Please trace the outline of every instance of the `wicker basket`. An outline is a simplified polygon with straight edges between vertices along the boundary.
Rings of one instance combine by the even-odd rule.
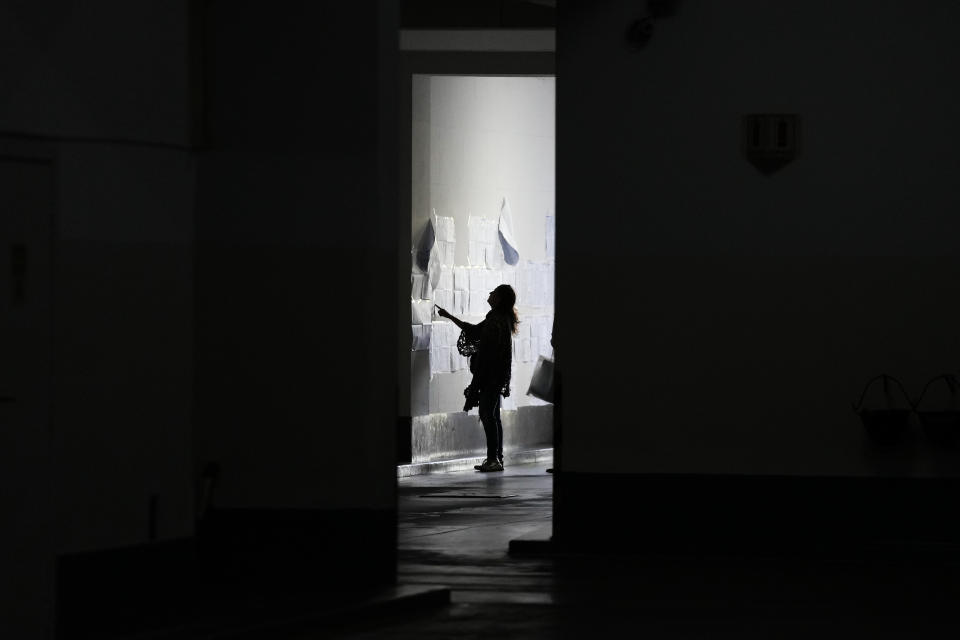
[[[859,416],[864,428],[871,439],[880,444],[887,445],[898,443],[903,439],[909,427],[909,419],[913,409],[912,404],[901,382],[897,379],[886,374],[881,374],[868,381],[864,388],[859,401],[853,408],[854,412]],[[882,381],[887,406],[883,408],[863,408],[864,400],[868,390],[878,380]],[[895,383],[909,408],[896,408],[891,390],[891,382]]]
[[[933,443],[949,447],[955,447],[960,440],[960,412],[957,408],[957,396],[960,383],[955,375],[947,373],[936,376],[928,381],[924,387],[922,393],[913,406],[919,418],[925,437]],[[951,408],[937,410],[920,410],[920,405],[930,385],[942,379],[948,387],[951,395]]]

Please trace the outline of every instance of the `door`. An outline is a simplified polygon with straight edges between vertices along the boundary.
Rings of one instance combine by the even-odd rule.
[[[4,577],[0,582],[0,638],[51,638],[53,633],[54,555],[52,536],[51,397],[52,354],[51,317],[53,182],[50,163],[30,159],[0,158],[0,511],[4,520],[0,532],[0,565]]]

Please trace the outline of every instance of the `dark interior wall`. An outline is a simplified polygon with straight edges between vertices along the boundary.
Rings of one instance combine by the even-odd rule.
[[[0,76],[5,95],[0,111],[3,152],[49,168],[38,201],[50,202],[47,252],[27,246],[27,256],[47,255],[52,262],[52,328],[48,334],[50,393],[36,423],[18,441],[50,467],[19,462],[10,480],[37,483],[31,518],[45,527],[27,553],[58,573],[22,585],[19,594],[45,611],[21,609],[13,637],[49,634],[54,582],[60,627],[110,621],[103,607],[121,608],[130,619],[160,596],[182,589],[194,531],[196,464],[213,460],[223,464],[220,506],[265,507],[250,526],[280,531],[288,556],[255,559],[263,565],[302,563],[309,554],[341,548],[363,530],[377,576],[356,565],[355,580],[392,576],[394,545],[395,320],[380,301],[395,297],[395,55],[397,8],[394,3],[272,3],[108,2],[91,4],[5,2],[0,9]],[[375,515],[323,520],[275,516],[281,507],[327,507]],[[210,108],[203,123],[197,117],[199,74],[208,74]],[[204,123],[212,141],[203,152],[191,146]],[[210,54],[206,68],[198,68],[200,45]],[[244,535],[244,517],[227,527]],[[30,572],[20,562],[16,579]]]
[[[223,470],[214,501],[223,508],[363,509],[393,512],[395,505],[394,437],[397,378],[392,359],[397,338],[387,302],[395,297],[396,170],[395,73],[386,61],[395,56],[397,17],[393,3],[240,2],[214,1],[208,4],[205,60],[208,150],[201,155],[198,231],[198,463],[218,462]]]
[[[188,0],[128,2],[113,0],[69,4],[53,0],[5,1],[0,7],[0,76],[4,81],[4,98],[0,103],[0,131],[61,137],[121,139],[185,145],[191,136],[191,116],[194,103],[188,91],[192,76],[188,73],[189,45]]]
[[[187,2],[112,2],[77,5],[47,2],[4,3],[0,10],[5,50],[0,66],[5,98],[0,105],[0,128],[22,147],[48,158],[54,171],[50,184],[53,309],[50,424],[54,479],[54,546],[57,553],[77,552],[189,536],[193,530],[191,430],[193,391],[193,256],[195,165],[186,143],[190,138],[189,12]]]
[[[48,155],[0,140],[0,262],[4,267],[0,272],[0,400],[0,512],[5,526],[0,527],[0,562],[4,577],[0,584],[0,637],[41,637],[53,627],[49,622],[53,606],[54,562],[53,491],[50,434],[51,300],[52,244],[50,240],[54,206],[53,171]]]
[[[52,637],[53,619],[85,598],[87,604],[104,603],[103,588],[135,592],[133,581],[114,582],[108,566],[97,562],[91,572],[65,571],[64,559],[102,550],[149,548],[151,543],[190,537],[194,529],[192,462],[193,342],[193,254],[195,166],[188,146],[192,133],[190,18],[188,2],[128,2],[105,0],[94,3],[8,2],[0,4],[0,138],[0,153],[14,163],[23,161],[49,169],[38,197],[50,207],[31,211],[10,207],[2,214],[10,220],[36,215],[43,233],[25,239],[0,234],[0,246],[25,241],[26,271],[30,276],[28,311],[40,291],[49,292],[45,321],[31,325],[31,354],[27,368],[32,392],[18,395],[22,405],[17,415],[37,417],[11,431],[5,448],[18,454],[19,464],[5,467],[4,485],[18,491],[31,510],[15,513],[3,507],[7,523],[30,543],[19,548],[5,537],[2,546],[24,558],[9,572],[15,597],[7,603],[18,614],[0,616],[0,635],[7,637]],[[43,433],[42,452],[30,444]],[[156,576],[133,572],[142,583]],[[30,406],[40,395],[44,406]]]
[[[563,469],[576,472],[938,476],[956,474],[956,457],[921,440],[883,452],[869,445],[850,406],[870,377],[884,371],[899,376],[915,395],[930,376],[955,369],[960,361],[957,234],[959,197],[956,188],[959,96],[953,77],[960,53],[955,33],[960,7],[939,2],[680,2],[675,16],[657,20],[651,41],[639,51],[625,41],[627,26],[644,13],[644,3],[623,1],[586,2],[573,0],[559,4],[558,43],[558,330],[565,387]],[[803,121],[800,158],[771,176],[761,175],[740,153],[740,116],[768,112],[798,113]],[[599,326],[614,321],[617,334],[604,338]],[[604,301],[602,319],[596,305],[582,300]]]
[[[519,0],[459,0],[453,3],[446,0],[402,0],[400,13],[401,27],[407,29],[455,29],[459,28],[480,29],[541,28],[551,28],[555,26],[555,2],[538,1],[530,2]]]
[[[193,236],[196,163],[187,151],[124,145],[62,143],[57,157],[57,227],[54,316],[54,402],[53,407],[57,552],[75,552],[192,536],[194,516],[191,443],[193,396]]]

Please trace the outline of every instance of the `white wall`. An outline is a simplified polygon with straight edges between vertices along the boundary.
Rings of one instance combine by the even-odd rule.
[[[850,406],[869,377],[885,371],[901,378],[915,395],[927,379],[960,364],[960,305],[954,291],[960,278],[958,156],[960,98],[953,77],[960,55],[954,27],[960,20],[960,5],[932,2],[766,2],[759,0],[725,3],[681,2],[676,16],[656,22],[654,37],[643,51],[629,47],[622,35],[634,16],[632,1],[561,3],[557,67],[562,70],[558,167],[558,306],[559,360],[565,384],[563,469],[588,472],[644,472],[931,475],[956,473],[957,458],[922,441],[884,453],[869,445]],[[740,116],[765,112],[799,113],[803,121],[801,157],[772,176],[763,176],[740,155]]]
[[[542,217],[554,211],[555,104],[555,77],[482,77],[414,75],[413,82],[413,190],[411,240],[415,241],[432,208],[440,215],[456,217],[458,234],[465,232],[468,214],[497,217],[499,198],[506,195],[512,204],[522,259],[544,261]],[[466,242],[457,242],[456,264],[467,264]]]
[[[415,246],[432,210],[455,220],[457,238],[455,264],[468,265],[468,219],[470,215],[498,219],[502,197],[510,202],[521,261],[545,262],[545,216],[554,216],[555,78],[549,77],[414,76],[412,92],[412,211],[411,246]],[[411,369],[412,415],[461,411],[463,404],[463,390],[470,382],[469,370],[438,374],[429,379],[429,360],[427,352],[413,352]],[[514,369],[513,398],[518,407],[536,402],[525,395],[534,364],[517,362]],[[531,314],[552,314],[552,307],[531,308],[520,302],[517,307],[522,321]]]

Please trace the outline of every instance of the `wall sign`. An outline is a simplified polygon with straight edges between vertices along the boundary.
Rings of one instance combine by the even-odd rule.
[[[800,117],[796,114],[751,114],[742,117],[742,147],[747,160],[765,175],[771,174],[792,161],[800,154]]]

